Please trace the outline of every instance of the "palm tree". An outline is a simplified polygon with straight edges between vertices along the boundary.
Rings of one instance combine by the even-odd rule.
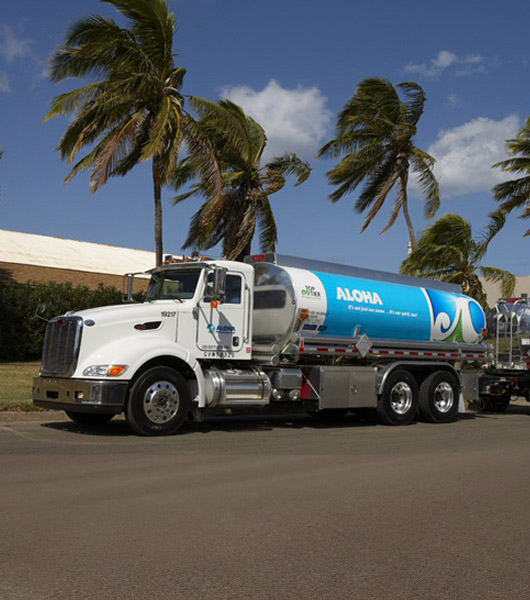
[[[223,240],[223,253],[229,260],[242,260],[244,256],[250,254],[252,240],[257,227],[260,233],[261,251],[274,251],[277,241],[277,229],[269,197],[283,188],[288,174],[297,177],[295,185],[300,185],[310,176],[311,166],[294,154],[285,153],[264,164],[262,158],[267,142],[264,130],[256,121],[246,115],[239,106],[228,100],[222,100],[217,103],[194,98],[193,105],[201,115],[200,124],[202,131],[207,135],[215,149],[222,170],[223,192],[219,197],[213,196],[202,182],[193,183],[189,191],[174,198],[175,204],[195,195],[205,198],[203,205],[194,215],[184,247],[194,247],[200,250],[211,248]],[[193,153],[179,164],[173,183],[177,189],[192,181],[198,172],[196,158]]]
[[[492,165],[494,168],[499,167],[505,172],[516,173],[520,173],[524,175],[519,178],[498,184],[493,190],[495,199],[501,203],[498,211],[489,215],[494,217],[499,215],[504,216],[517,208],[522,209],[522,213],[521,218],[530,218],[530,116],[515,139],[507,140],[507,147],[508,151],[513,157]],[[530,229],[526,231],[525,236],[530,235]]]
[[[486,297],[479,277],[479,273],[488,281],[501,283],[502,295],[506,297],[513,295],[516,279],[512,273],[498,268],[480,265],[489,241],[487,237],[479,241],[473,239],[470,224],[460,216],[455,214],[447,214],[439,219],[422,233],[418,242],[417,248],[401,265],[400,272],[406,274],[441,280],[461,285],[463,293],[475,298],[482,306],[487,307]]]
[[[192,116],[185,109],[184,99],[181,90],[186,69],[175,66],[173,55],[174,16],[165,0],[101,0],[111,4],[128,19],[129,28],[122,28],[114,20],[96,16],[84,18],[73,24],[61,48],[55,52],[50,65],[51,80],[58,82],[70,77],[92,76],[96,80],[75,90],[58,96],[53,100],[51,109],[45,119],[69,114],[74,116],[58,145],[62,158],[71,163],[82,149],[89,147],[89,152],[74,165],[65,183],[82,170],[90,170],[91,191],[95,192],[112,176],[123,176],[140,162],[151,161],[155,209],[156,264],[162,263],[162,218],[161,189],[175,170],[181,145],[184,141],[197,157],[197,169],[202,174],[204,186],[214,198],[221,190],[220,173],[211,144],[205,139]]]
[[[363,188],[355,204],[355,209],[359,214],[369,210],[361,231],[365,230],[380,210],[391,190],[397,185],[397,195],[389,221],[381,233],[386,232],[395,222],[401,210],[408,226],[412,249],[416,249],[416,240],[408,209],[407,189],[410,171],[417,174],[419,184],[426,199],[425,217],[432,220],[440,204],[439,186],[432,172],[434,158],[413,144],[417,129],[417,124],[423,112],[426,96],[421,86],[413,82],[406,82],[395,85],[383,78],[367,78],[360,83],[355,93],[346,104],[339,115],[336,127],[336,138],[327,143],[319,152],[319,156],[343,157],[328,173],[329,183],[339,187],[329,196],[333,204],[363,183]]]

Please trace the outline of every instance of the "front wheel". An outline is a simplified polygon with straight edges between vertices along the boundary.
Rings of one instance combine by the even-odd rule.
[[[449,372],[439,371],[432,374],[425,379],[421,385],[419,396],[419,407],[420,413],[424,420],[433,423],[447,423],[456,420],[458,414],[459,386],[458,382],[454,376]]]
[[[65,411],[66,414],[71,420],[80,425],[93,426],[106,424],[109,421],[115,416],[114,414],[94,413],[85,413],[70,411]]]
[[[418,406],[418,386],[415,379],[412,374],[404,370],[399,370],[391,373],[385,381],[381,395],[379,396],[376,410],[378,418],[383,424],[392,425],[406,425],[410,423],[416,415]]]
[[[134,383],[131,389],[125,412],[127,422],[135,433],[146,436],[157,436],[174,434],[179,429],[186,419],[189,411],[191,402],[188,387],[184,378],[180,373],[168,367],[153,367],[141,375]]]

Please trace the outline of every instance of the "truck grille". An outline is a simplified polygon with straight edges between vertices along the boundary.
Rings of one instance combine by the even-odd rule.
[[[82,330],[82,319],[79,317],[57,317],[49,322],[46,330],[44,342],[41,369],[42,375],[61,375],[70,376],[74,372],[77,362]]]

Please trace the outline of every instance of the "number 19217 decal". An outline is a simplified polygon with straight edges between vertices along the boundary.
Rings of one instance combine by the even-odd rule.
[[[176,315],[176,311],[161,311],[161,317],[175,317]]]

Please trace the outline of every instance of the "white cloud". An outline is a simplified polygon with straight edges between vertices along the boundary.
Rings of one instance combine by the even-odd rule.
[[[263,126],[267,134],[268,142],[263,158],[268,159],[284,152],[294,152],[303,158],[312,158],[325,137],[333,114],[327,109],[327,99],[317,87],[298,87],[294,89],[283,88],[278,82],[272,79],[263,90],[257,91],[246,85],[224,86],[221,91],[221,97],[229,99],[241,106],[245,112]]]
[[[0,92],[9,93],[11,90],[9,79],[7,73],[3,72],[1,73],[0,74]]]
[[[16,59],[28,57],[32,54],[32,39],[26,38],[18,37],[10,26],[4,24],[0,28],[0,54],[8,63],[12,63]]]
[[[451,107],[456,107],[462,104],[460,98],[454,93],[447,96],[447,104]]]
[[[435,78],[441,75],[445,70],[455,66],[461,67],[456,72],[457,75],[464,76],[485,71],[484,58],[479,54],[473,54],[462,57],[460,57],[454,53],[447,50],[441,50],[435,58],[433,58],[426,62],[418,63],[409,63],[404,68],[405,72],[417,74],[430,78]]]
[[[457,127],[440,132],[437,139],[427,150],[437,161],[434,168],[434,173],[439,182],[443,196],[448,197],[483,191],[488,192],[493,186],[502,181],[506,180],[507,175],[500,170],[491,168],[493,164],[507,158],[506,145],[506,140],[515,137],[520,127],[520,121],[517,115],[511,115],[499,121],[488,118],[477,118]]]

